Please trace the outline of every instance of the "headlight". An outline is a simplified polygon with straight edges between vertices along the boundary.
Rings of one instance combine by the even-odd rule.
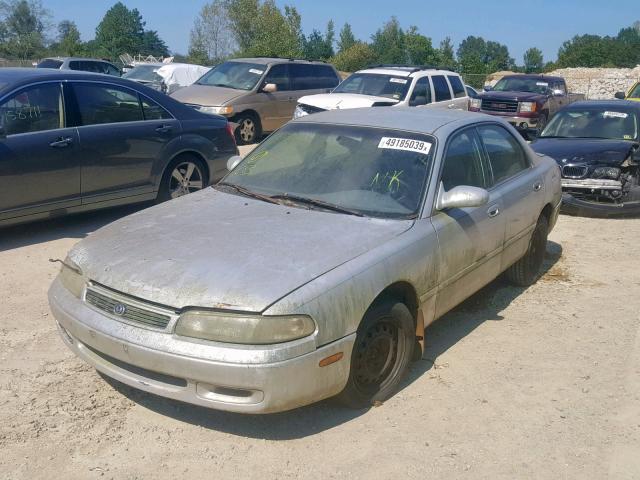
[[[62,265],[59,276],[62,285],[68,290],[77,298],[81,298],[85,287],[85,282],[80,270],[72,261],[67,258]]]
[[[225,313],[193,310],[185,312],[178,320],[175,331],[177,335],[221,342],[238,344],[259,345],[281,343],[309,336],[315,331],[315,323],[310,317],[301,315],[289,316],[269,316]]]
[[[621,171],[619,168],[611,167],[600,167],[596,168],[591,176],[592,178],[605,179],[611,179],[615,180],[619,178]]]
[[[531,112],[535,112],[537,106],[536,102],[520,102],[519,105],[519,111],[524,113]]]
[[[470,99],[469,107],[472,109],[480,110],[481,108],[481,99],[477,98],[474,98]]]
[[[300,105],[297,105],[294,111],[293,118],[294,119],[296,119],[310,114]]]
[[[228,115],[233,113],[233,106],[202,106],[199,110],[200,112],[209,114]]]

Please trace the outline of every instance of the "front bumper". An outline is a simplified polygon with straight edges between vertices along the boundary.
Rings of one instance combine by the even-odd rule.
[[[640,203],[638,202],[620,204],[591,202],[577,198],[567,192],[563,193],[561,212],[570,215],[598,218],[633,217],[640,216]]]
[[[193,351],[199,354],[194,357],[184,352],[185,339],[177,339],[172,334],[153,331],[121,323],[106,316],[75,297],[56,278],[49,291],[49,302],[64,342],[75,354],[104,374],[132,387],[175,400],[221,410],[249,413],[270,413],[288,410],[315,402],[338,394],[346,384],[349,372],[349,361],[355,338],[355,333],[330,344],[296,356],[276,361],[265,361],[265,349],[228,347],[229,357],[243,360],[236,362],[211,359],[220,356],[224,348],[211,342],[193,342]],[[344,354],[342,360],[325,367],[319,367],[320,360],[340,352]]]
[[[478,110],[482,113],[494,116],[498,116],[508,122],[512,125],[517,129],[523,131],[536,129],[538,124],[538,117],[528,117],[514,116],[510,114],[502,114],[498,112],[492,111]]]

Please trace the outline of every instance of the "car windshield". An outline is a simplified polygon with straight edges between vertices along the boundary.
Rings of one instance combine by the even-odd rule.
[[[400,101],[404,99],[411,83],[411,79],[401,76],[375,74],[357,73],[352,75],[345,80],[334,89],[333,93],[343,93],[358,94],[384,97]]]
[[[431,165],[434,140],[432,136],[397,130],[368,127],[303,123],[293,123],[284,127],[269,137],[240,163],[216,188],[253,194],[267,200],[277,199],[284,203],[299,204],[304,208],[331,206],[330,210],[369,216],[393,218],[414,218],[418,213]]]
[[[162,81],[162,77],[156,73],[160,67],[156,65],[138,65],[123,75],[123,79],[124,78],[135,80],[153,82],[158,82]]]
[[[635,86],[630,93],[629,92],[628,98],[640,98],[640,83],[639,83],[635,85]]]
[[[267,65],[229,61],[216,66],[200,78],[196,83],[200,85],[216,86],[242,90],[252,90],[262,77],[267,68]]]
[[[59,69],[63,63],[62,61],[53,59],[45,59],[37,64],[36,68],[48,68]]]
[[[539,137],[588,138],[603,138],[629,140],[636,140],[638,136],[638,118],[633,112],[627,109],[608,107],[601,108],[588,108],[582,109],[572,108],[558,111]]]
[[[525,78],[515,76],[517,77],[505,77],[498,81],[493,88],[494,91],[510,91],[527,92],[545,94],[549,88],[549,83],[543,80],[534,78]]]

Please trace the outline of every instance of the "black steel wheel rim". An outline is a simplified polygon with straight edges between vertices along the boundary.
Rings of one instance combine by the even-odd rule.
[[[399,368],[402,344],[398,327],[394,323],[387,321],[378,321],[362,334],[355,347],[353,369],[353,377],[356,388],[365,393],[372,393],[381,389],[387,381],[393,377]]]

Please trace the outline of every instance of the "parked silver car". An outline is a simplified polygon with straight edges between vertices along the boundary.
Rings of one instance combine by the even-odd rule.
[[[49,292],[50,304],[65,343],[79,356],[105,374],[131,386],[163,396],[218,409],[254,413],[282,411],[337,395],[350,406],[361,408],[392,396],[412,359],[423,346],[424,327],[504,272],[519,286],[535,282],[544,256],[547,235],[556,222],[561,195],[559,168],[552,159],[535,154],[509,124],[495,117],[456,111],[383,107],[325,112],[293,121],[268,138],[240,163],[238,156],[229,160],[230,173],[218,185],[135,214],[111,224],[78,243],[69,254]]]

